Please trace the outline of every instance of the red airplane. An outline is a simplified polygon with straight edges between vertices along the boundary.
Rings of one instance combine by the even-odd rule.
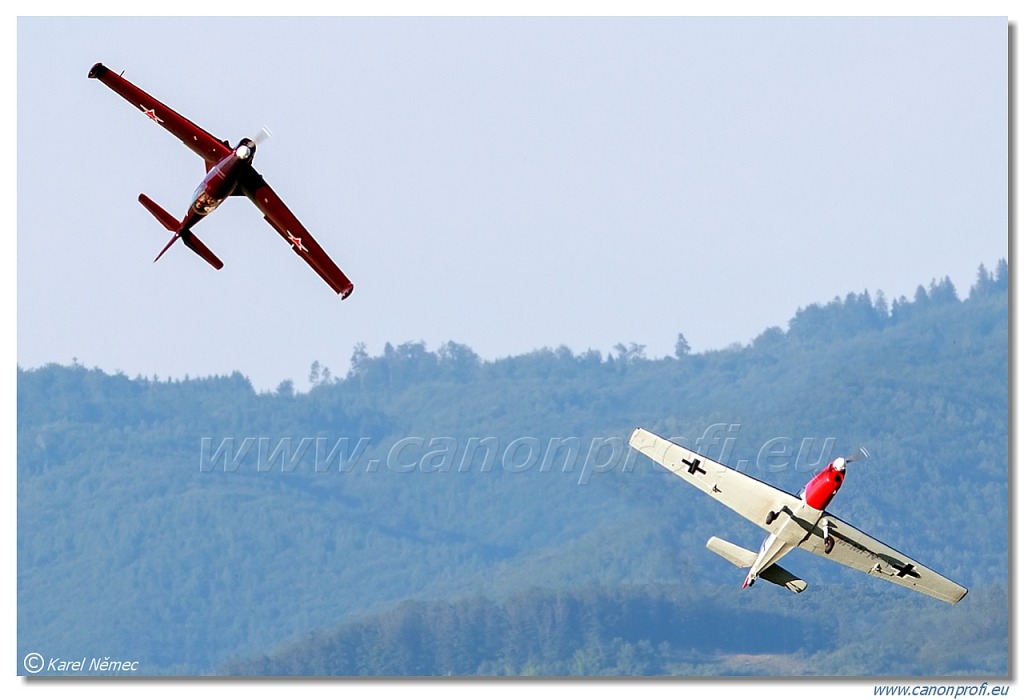
[[[709,538],[706,547],[736,566],[748,570],[742,586],[746,588],[760,578],[798,593],[806,589],[806,583],[777,564],[780,559],[795,548],[803,549],[871,575],[912,589],[952,604],[959,602],[967,593],[966,589],[844,522],[825,510],[843,484],[847,463],[868,455],[864,447],[848,458],[838,457],[812,478],[797,497],[689,450],[638,427],[629,440],[632,447],[770,533],[756,553],[715,537]]]
[[[353,284],[320,246],[252,166],[257,144],[253,139],[243,138],[233,150],[227,141],[219,140],[187,119],[178,114],[102,64],[97,62],[88,73],[88,77],[98,79],[140,110],[144,115],[169,131],[205,161],[207,174],[195,191],[188,211],[180,222],[144,194],[139,194],[139,201],[158,221],[174,235],[158,256],[157,261],[179,237],[188,247],[219,271],[223,266],[221,260],[194,235],[192,228],[231,195],[244,194],[253,202],[268,222],[285,240],[296,254],[312,267],[343,300],[353,291]]]

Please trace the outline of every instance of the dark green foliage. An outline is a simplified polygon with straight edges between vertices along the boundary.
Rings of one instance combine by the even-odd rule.
[[[77,365],[18,370],[18,652],[139,658],[147,673],[400,674],[784,674],[867,675],[1004,674],[1008,667],[1008,273],[1002,261],[993,275],[982,267],[976,284],[962,302],[946,279],[890,304],[865,292],[797,311],[787,330],[772,327],[746,346],[694,354],[680,333],[675,358],[647,359],[642,344],[620,344],[611,355],[557,348],[487,362],[454,341],[434,351],[415,341],[387,347],[377,358],[356,347],[344,378],[326,368],[345,364],[343,351],[310,368],[311,390],[303,395],[287,379],[274,392],[258,393],[241,374],[170,382],[111,375]],[[955,609],[798,552],[786,564],[811,584],[799,597],[767,585],[740,592],[741,573],[703,547],[713,533],[754,549],[763,533],[624,447],[635,425],[663,433],[794,493],[829,459],[865,444],[874,457],[854,466],[831,510],[973,589]]]
[[[310,635],[271,654],[252,659],[231,661],[218,671],[225,675],[404,676],[452,675],[629,676],[688,675],[862,676],[867,675],[987,675],[1006,673],[998,660],[1005,655],[1007,590],[992,585],[975,592],[971,603],[939,616],[920,602],[831,587],[807,599],[781,599],[771,596],[736,603],[733,589],[704,585],[693,587],[637,586],[559,591],[529,589],[500,602],[478,597],[448,602],[407,601],[389,610]],[[907,645],[907,639],[923,639],[922,645]],[[874,636],[871,644],[864,644],[865,633]]]
[[[663,675],[692,665],[697,659],[709,664],[724,651],[741,654],[796,653],[818,637],[834,635],[836,626],[830,619],[820,622],[762,608],[759,626],[738,637],[731,631],[744,624],[749,612],[713,599],[715,589],[684,592],[680,589],[623,586],[610,589],[589,589],[561,592],[532,589],[514,595],[501,604],[481,597],[451,602],[405,602],[383,614],[348,623],[294,644],[272,656],[253,661],[229,663],[223,670],[229,675],[288,675],[298,668],[302,674],[362,676],[369,675]]]

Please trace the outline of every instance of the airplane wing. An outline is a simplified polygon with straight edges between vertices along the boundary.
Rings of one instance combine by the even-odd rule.
[[[216,138],[198,126],[180,115],[101,63],[97,63],[91,69],[88,76],[99,80],[136,107],[146,116],[170,132],[211,165],[217,163],[231,152],[230,145]]]
[[[321,247],[266,182],[260,174],[250,168],[248,173],[241,178],[239,186],[260,211],[268,222],[282,237],[291,246],[292,250],[320,275],[329,286],[344,299],[353,291],[353,284]]]
[[[824,534],[820,526],[814,528],[809,537],[800,544],[800,548],[881,579],[886,580],[953,604],[957,603],[967,594],[968,590],[883,543],[873,538],[826,511],[822,520],[828,520],[829,533],[836,543],[830,554],[825,553]]]
[[[801,503],[800,499],[773,486],[739,472],[641,428],[636,428],[630,439],[630,446],[698,488],[711,497],[769,532],[774,532],[783,525],[783,519],[776,519],[771,526],[766,523],[766,515],[773,510],[777,511],[784,507],[795,513]]]
[[[798,498],[763,482],[736,471],[638,427],[631,437],[629,445],[769,532],[774,532],[782,519],[775,520],[773,526],[764,524],[768,512],[785,506],[795,513],[801,502]],[[822,518],[799,547],[830,560],[950,603],[956,603],[966,595],[967,589],[946,578],[825,511]],[[830,554],[826,554],[822,524],[826,521],[835,544]]]

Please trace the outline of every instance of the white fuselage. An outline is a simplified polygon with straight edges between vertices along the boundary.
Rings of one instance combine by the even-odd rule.
[[[808,537],[818,523],[823,514],[823,510],[818,510],[802,500],[794,512],[784,508],[776,520],[778,525],[776,530],[765,538],[749,571],[744,583],[744,587],[751,585],[763,571],[774,564]]]

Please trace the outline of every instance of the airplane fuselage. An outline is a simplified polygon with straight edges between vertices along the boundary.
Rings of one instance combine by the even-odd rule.
[[[821,520],[825,510],[842,485],[845,475],[845,459],[839,458],[832,462],[813,477],[799,494],[801,500],[796,509],[782,508],[769,515],[769,523],[779,521],[777,528],[765,538],[744,581],[743,588],[751,585],[763,571],[774,564],[809,537]]]
[[[221,203],[235,192],[242,173],[245,169],[250,168],[255,151],[255,144],[249,139],[243,139],[232,153],[213,165],[194,192],[189,210],[181,224],[181,230],[189,230],[193,225],[216,209]]]
[[[811,534],[822,518],[823,510],[816,509],[802,500],[796,510],[792,512],[788,509],[783,510],[777,517],[781,526],[765,538],[749,571],[743,585],[744,588],[752,584],[764,570],[770,567],[795,548]]]

